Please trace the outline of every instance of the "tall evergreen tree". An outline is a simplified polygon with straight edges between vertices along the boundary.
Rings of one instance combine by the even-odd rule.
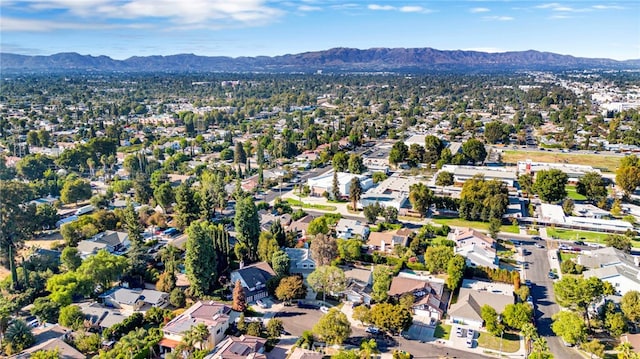
[[[236,280],[233,292],[233,296],[232,309],[239,312],[244,312],[247,306],[246,301],[246,297],[240,280]]]
[[[260,223],[257,209],[252,197],[246,197],[239,200],[236,204],[236,213],[234,222],[237,235],[238,242],[246,248],[246,254],[247,258],[241,258],[251,261],[255,261],[257,258],[257,250],[260,231]]]
[[[193,191],[189,183],[185,182],[178,187],[175,193],[175,199],[176,203],[175,210],[175,214],[176,226],[182,229],[191,224],[191,222],[198,218],[198,208]]]
[[[148,258],[147,254],[144,248],[144,241],[141,233],[143,228],[140,223],[138,215],[130,201],[126,206],[124,213],[125,228],[126,228],[131,247],[127,254],[128,264],[129,267],[127,275],[130,281],[134,281],[136,285],[143,284],[147,266]]]
[[[186,243],[185,264],[186,273],[191,285],[192,294],[197,297],[200,297],[207,294],[212,290],[217,278],[216,265],[216,252],[214,248],[214,225],[203,221],[199,221],[191,224],[187,230],[188,238]]]
[[[283,226],[282,225],[280,220],[279,219],[274,222],[270,228],[270,231],[280,247],[282,247],[286,246],[286,234]]]
[[[332,191],[331,193],[333,197],[334,200],[337,200],[341,198],[340,189],[338,178],[338,172],[334,169],[333,176],[332,187]]]
[[[247,159],[247,156],[244,148],[241,142],[237,141],[235,144],[234,158],[234,162],[239,165],[245,163]]]

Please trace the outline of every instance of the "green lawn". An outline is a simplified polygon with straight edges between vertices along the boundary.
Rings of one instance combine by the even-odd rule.
[[[576,187],[573,185],[566,185],[565,188],[566,189],[568,198],[575,200],[581,201],[586,200],[586,197],[578,193],[577,194]]]
[[[432,217],[433,222],[442,225],[447,225],[451,227],[467,227],[487,231],[489,230],[489,223],[485,222],[474,221],[470,221],[458,218],[442,217]],[[502,225],[500,230],[503,232],[514,233],[519,233],[519,227],[516,225]]]
[[[438,324],[435,329],[434,333],[434,337],[446,340],[448,340],[450,336],[452,326],[447,324]]]
[[[481,347],[497,351],[499,351],[501,347],[500,342],[500,337],[493,336],[492,334],[485,332],[480,332],[479,336],[477,340],[479,348]],[[505,333],[502,339],[502,353],[512,353],[517,352],[520,348],[520,343],[518,334],[509,333]]]
[[[604,239],[609,235],[605,233],[574,230],[555,228],[547,228],[547,235],[551,237],[566,240],[584,240],[592,242],[604,243]]]
[[[619,166],[623,156],[619,156],[596,154],[568,153],[560,153],[555,151],[551,152],[544,152],[520,150],[506,150],[502,152],[502,161],[506,164],[510,163],[515,164],[516,162],[534,158],[539,162],[562,163],[589,165],[607,172],[614,172]]]
[[[560,253],[559,257],[560,261],[566,261],[577,257],[578,256],[576,253],[572,253],[560,251]]]
[[[317,204],[304,203],[304,202],[291,198],[287,198],[286,201],[293,206],[296,206],[309,209],[315,209],[327,211],[333,211],[337,210],[337,207],[333,206]]]

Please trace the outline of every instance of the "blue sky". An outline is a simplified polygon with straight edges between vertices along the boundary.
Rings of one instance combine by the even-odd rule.
[[[623,59],[640,59],[640,0],[598,0],[553,2],[541,1],[488,1],[476,0],[460,1],[440,0],[430,1],[408,0],[387,1],[341,0],[2,0],[0,15],[0,45],[3,52],[44,55],[60,52],[77,52],[82,54],[105,55],[118,59],[136,56],[187,53],[215,56],[237,56],[278,55],[328,49],[334,47],[429,47],[445,50],[463,49],[496,52],[534,49],[578,56]]]

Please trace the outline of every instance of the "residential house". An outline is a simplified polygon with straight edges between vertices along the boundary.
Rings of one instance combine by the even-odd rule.
[[[611,247],[607,247],[599,249],[593,250],[589,253],[584,253],[577,257],[576,262],[581,265],[590,269],[583,273],[585,278],[596,277],[604,281],[611,283],[617,294],[623,295],[629,291],[640,289],[640,257],[632,255]]]
[[[513,286],[508,284],[464,279],[459,293],[457,302],[451,306],[448,312],[449,317],[453,323],[466,324],[479,329],[483,326],[484,322],[481,315],[481,308],[485,305],[490,305],[499,313],[503,312],[506,305],[515,303],[515,297],[513,293]]]
[[[16,355],[9,357],[11,358],[22,359],[30,359],[34,353],[40,351],[44,351],[57,350],[60,359],[85,359],[86,356],[65,342],[72,330],[61,326],[57,324],[45,324],[44,326],[34,329],[32,332],[34,336],[35,344]]]
[[[393,278],[390,288],[388,292],[389,296],[398,298],[405,294],[411,294],[416,298],[412,307],[414,312],[414,322],[419,323],[430,324],[441,319],[446,309],[447,303],[447,299],[443,298],[444,292],[444,282],[433,277],[430,278],[412,275],[400,275]]]
[[[369,233],[369,227],[365,224],[357,220],[348,219],[342,218],[337,223],[335,228],[337,237],[343,239],[350,239],[358,236],[363,239],[366,239]]]
[[[315,217],[311,215],[305,215],[307,216],[301,218],[296,221],[294,221],[287,227],[287,231],[292,231],[298,234],[299,236],[304,238],[306,236],[306,232],[308,229],[308,227],[311,222]]]
[[[454,241],[456,246],[454,250],[455,254],[459,254],[465,257],[467,266],[478,266],[487,267],[495,269],[499,267],[499,259],[496,252],[494,239],[483,233],[470,228],[458,229],[448,234],[448,239]]]
[[[82,303],[78,305],[85,316],[85,326],[100,330],[112,327],[114,325],[120,323],[125,320],[128,316],[113,308],[109,308],[94,302],[92,303]]]
[[[264,353],[266,339],[258,337],[246,335],[242,335],[239,337],[234,337],[230,336],[228,337],[216,347],[214,354],[204,357],[207,359],[266,359],[267,357]]]
[[[354,268],[356,267],[347,266],[349,267],[342,267],[347,282],[346,289],[341,293],[345,296],[346,300],[355,304],[363,304],[370,305],[372,300],[371,297],[372,287],[371,289],[372,281],[372,269]]]
[[[288,359],[323,359],[324,355],[321,353],[306,349],[301,348],[297,346],[289,356]]]
[[[245,293],[246,299],[248,303],[254,302],[260,299],[268,296],[268,292],[266,286],[268,280],[275,276],[275,273],[271,267],[267,262],[258,262],[241,268],[230,273],[230,279],[232,284],[239,280],[240,280]]]
[[[408,229],[403,228],[398,230],[393,231],[381,232],[371,232],[368,237],[366,245],[371,249],[383,252],[388,252],[392,251],[394,246],[398,245],[403,246],[407,246],[410,237],[413,233],[413,231]]]
[[[269,231],[271,227],[275,222],[279,220],[283,227],[290,225],[292,220],[291,215],[287,213],[279,215],[277,214],[268,213],[265,211],[259,211],[260,219],[260,223],[262,231]]]
[[[309,271],[315,269],[315,261],[311,257],[309,248],[285,248],[285,252],[288,256],[290,260],[290,267],[289,269],[290,273],[299,273],[303,271]]]
[[[222,303],[211,301],[198,301],[184,312],[173,319],[162,328],[163,334],[163,339],[158,343],[163,353],[171,352],[179,345],[183,338],[184,333],[188,331],[194,326],[199,324],[203,324],[208,328],[210,335],[204,346],[210,350],[220,343],[221,343],[225,336],[225,332],[229,326],[229,316],[231,308]]]
[[[169,293],[147,289],[132,289],[120,287],[115,287],[106,292],[99,297],[103,304],[106,306],[117,308],[128,311],[137,311],[154,307],[165,308],[168,304]]]
[[[131,244],[129,239],[128,233],[108,230],[108,231],[103,232],[96,235],[90,239],[81,241],[78,244],[78,251],[82,258],[85,258],[95,254],[100,250],[105,249],[111,253],[125,253]]]

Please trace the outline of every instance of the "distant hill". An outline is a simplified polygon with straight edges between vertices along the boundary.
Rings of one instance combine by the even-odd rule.
[[[0,53],[0,66],[3,71],[14,72],[93,71],[148,72],[166,71],[179,72],[187,71],[198,72],[313,72],[320,70],[331,72],[374,72],[385,71],[408,72],[457,71],[484,71],[593,69],[640,69],[640,60],[617,61],[609,59],[585,58],[531,50],[527,51],[496,53],[489,53],[474,51],[446,51],[429,48],[374,48],[365,50],[350,48],[334,48],[328,50],[278,56],[239,57],[235,58],[220,56],[211,57],[186,54],[159,56],[132,57],[124,60],[115,60],[106,56],[93,56],[74,53],[61,53],[48,56],[30,56],[6,53]]]

